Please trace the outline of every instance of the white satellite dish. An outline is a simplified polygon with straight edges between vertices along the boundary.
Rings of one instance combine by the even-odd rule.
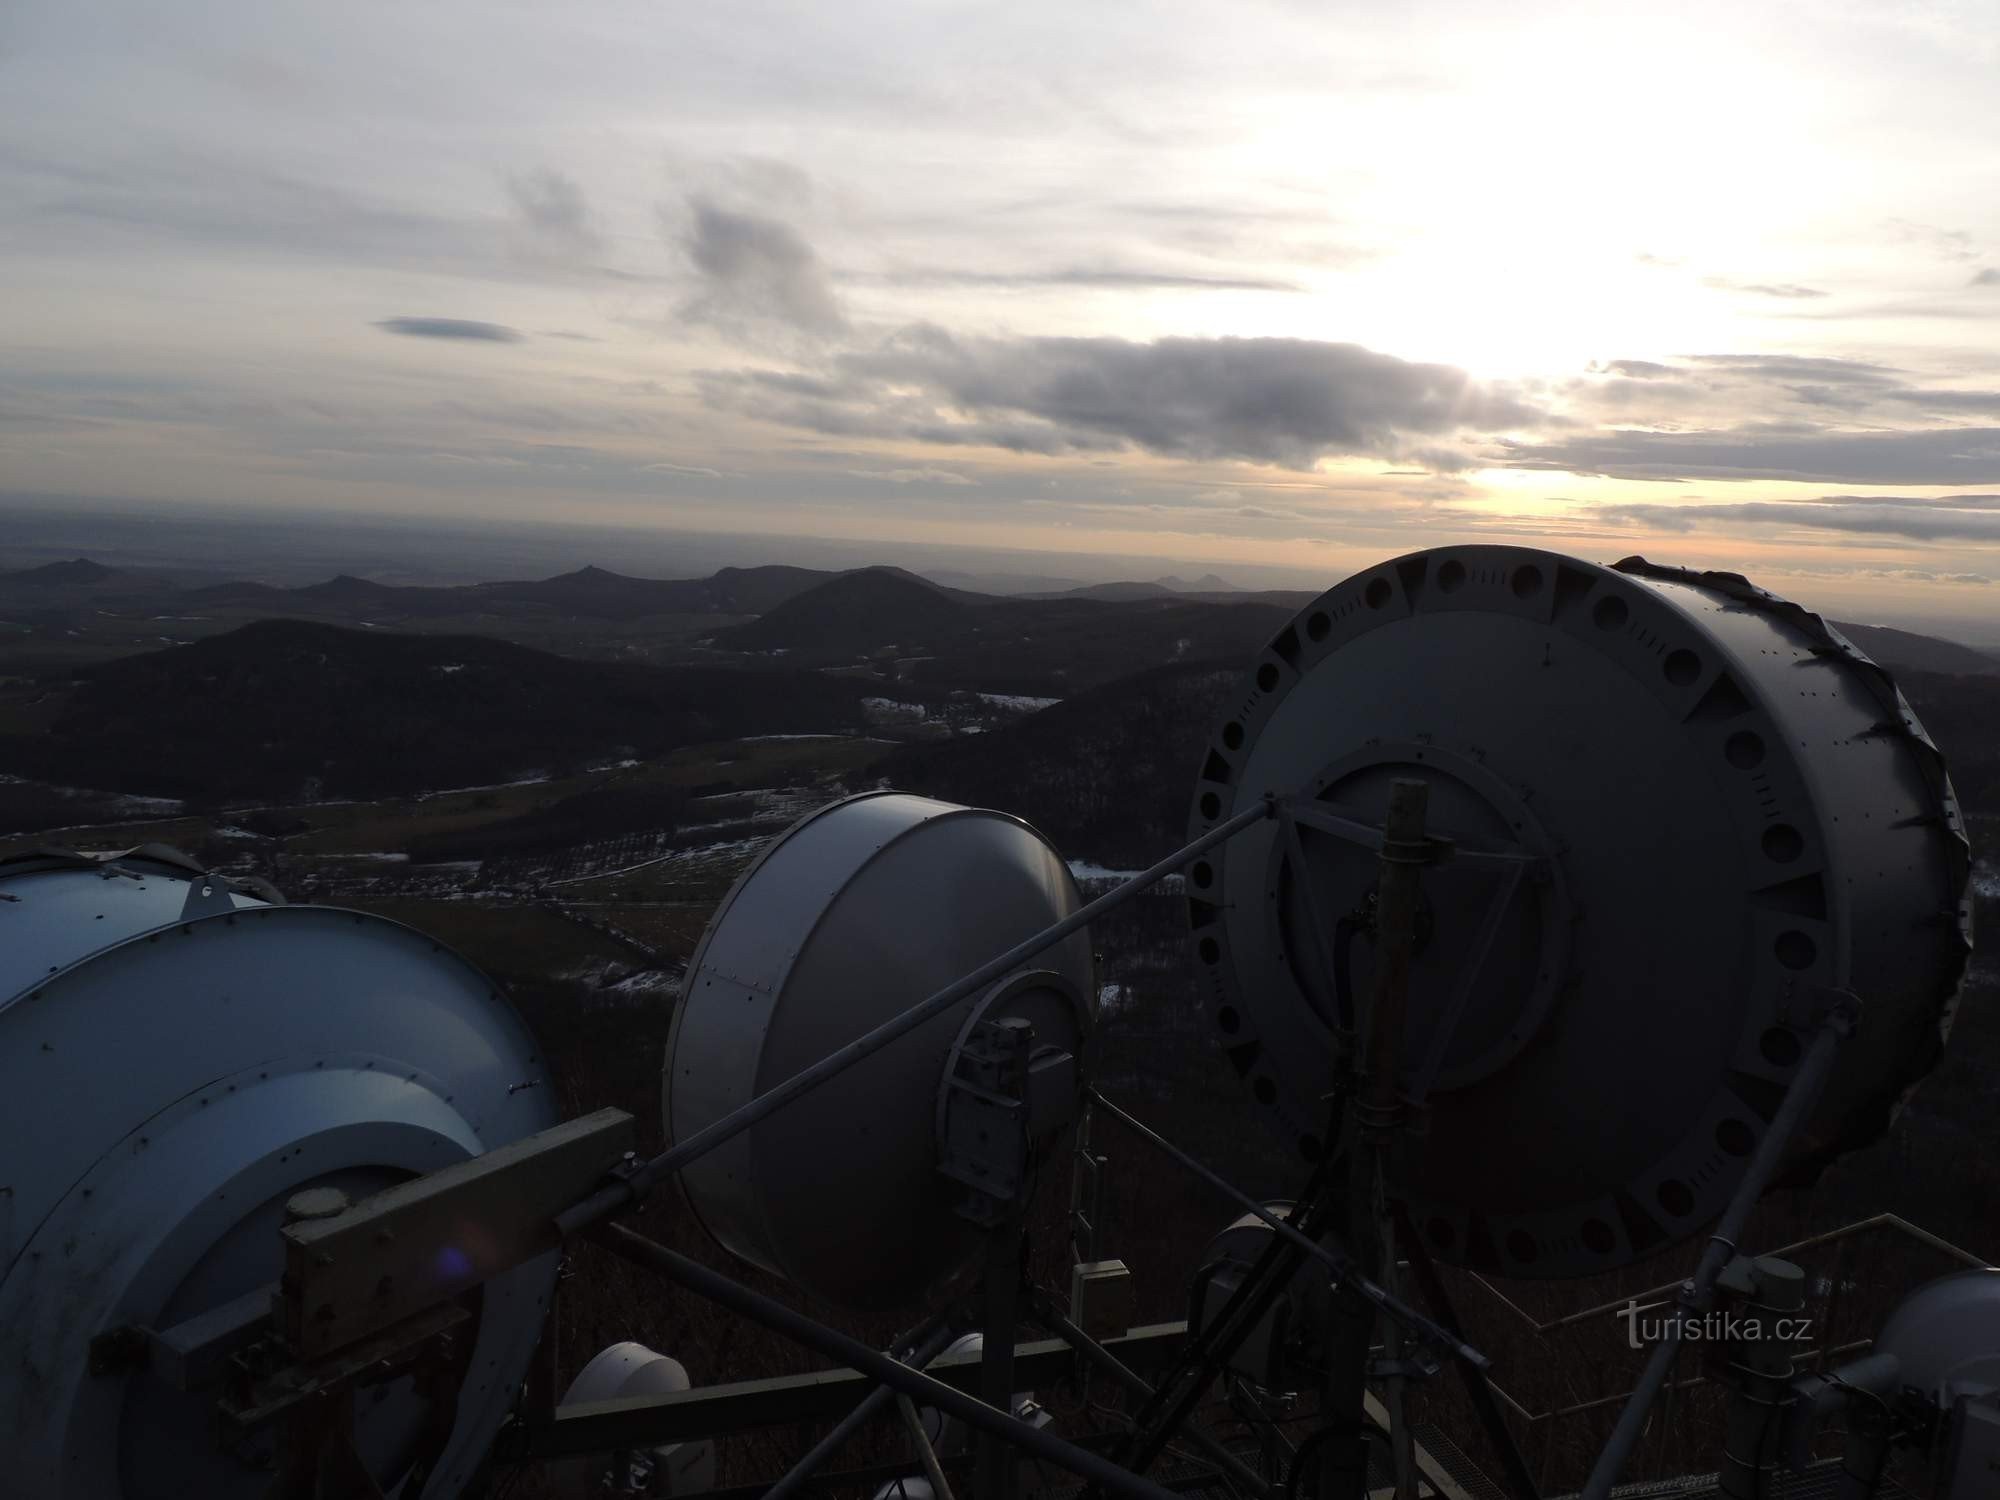
[[[696,950],[668,1042],[663,1083],[665,1125],[670,1140],[686,1138],[1079,908],[1068,866],[1037,832],[1019,818],[903,794],[871,792],[820,808],[768,847],[725,899]],[[1084,1062],[1097,1006],[1088,933],[1078,931],[982,994],[968,997],[695,1162],[679,1179],[698,1219],[729,1250],[835,1304],[871,1308],[914,1300],[959,1265],[979,1241],[956,1207],[964,1191],[939,1170],[947,1113],[940,1094],[970,1042],[971,1019],[1021,1018],[1033,1026],[1036,1049],[1064,1053],[1077,1062],[1063,1084],[1071,1114],[1086,1081]]]
[[[180,1495],[261,1497],[271,1482],[269,1433],[227,1449],[215,1441],[214,1392],[184,1391],[111,1358],[120,1328],[172,1329],[277,1282],[284,1264],[280,1227],[287,1202],[303,1190],[333,1188],[353,1198],[493,1149],[551,1125],[556,1113],[535,1042],[490,982],[457,955],[402,925],[363,913],[283,904],[274,892],[232,886],[170,850],[152,847],[104,859],[49,853],[0,862],[0,1346],[0,1421],[10,1435],[8,1487],[24,1494],[110,1500]],[[548,1255],[485,1283],[466,1339],[456,1413],[440,1446],[434,1409],[406,1377],[356,1414],[357,1450],[379,1484],[391,1491],[421,1458],[431,1462],[432,1493],[456,1493],[478,1466],[521,1381],[551,1296],[556,1256]],[[468,1254],[477,1256],[477,1224],[465,1226]]]

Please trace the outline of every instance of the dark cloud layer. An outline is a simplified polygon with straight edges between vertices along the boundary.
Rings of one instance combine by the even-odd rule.
[[[1591,513],[1603,519],[1661,531],[1684,533],[1712,523],[1763,525],[1831,531],[1863,536],[1890,536],[1926,542],[1951,541],[2000,542],[2000,511],[1992,507],[2000,496],[1970,495],[1927,502],[1899,496],[1883,502],[1855,496],[1828,496],[1812,502],[1752,502],[1672,505],[1646,503],[1596,506]]]
[[[524,336],[516,330],[496,323],[450,318],[424,317],[397,317],[378,321],[374,326],[398,335],[436,339],[494,342],[520,342]]]
[[[597,249],[602,242],[580,187],[571,176],[547,169],[510,176],[507,186],[517,212],[529,228],[552,244],[581,251]]]
[[[1951,424],[2000,416],[2000,391],[1938,388],[1886,364],[1826,357],[1786,355],[1698,355],[1667,362],[1613,361],[1595,366],[1588,377],[1562,386],[1565,413],[1576,419],[1574,429],[1502,445],[1503,461],[1512,466],[1648,480],[1700,479],[1785,480],[1857,484],[1984,484],[2000,480],[2000,428]]]
[[[780,220],[755,213],[734,211],[697,197],[688,204],[692,216],[683,243],[702,288],[682,310],[683,317],[727,328],[772,323],[819,335],[838,332],[846,322],[818,254],[797,230]]]
[[[1821,289],[1793,283],[1747,283],[1724,277],[1707,277],[1704,284],[1714,289],[1784,300],[1807,300],[1823,298],[1830,294]]]
[[[828,433],[903,438],[942,444],[985,444],[1041,454],[1133,448],[1171,457],[1236,460],[1301,468],[1335,456],[1416,457],[1435,467],[1465,467],[1470,461],[1463,439],[1536,425],[1543,414],[1505,390],[1481,385],[1453,366],[1408,362],[1354,345],[1290,339],[1172,338],[1146,343],[1109,339],[959,339],[936,327],[918,326],[870,348],[847,351],[818,373],[755,371],[711,375],[704,386],[712,403]]]
[[[1287,280],[1136,268],[1061,267],[1052,269],[1011,272],[987,272],[941,269],[894,272],[882,279],[903,286],[1024,287],[1075,287],[1116,290],[1244,291],[1294,293],[1306,290],[1301,284]]]
[[[1594,432],[1540,443],[1503,443],[1508,466],[1637,479],[1789,480],[1867,484],[2000,484],[2000,427],[1898,431],[1843,431],[1785,427],[1679,432],[1645,431]]]

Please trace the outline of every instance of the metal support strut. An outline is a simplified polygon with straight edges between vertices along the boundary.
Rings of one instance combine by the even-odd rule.
[[[878,1385],[766,1492],[763,1500],[786,1500],[809,1481],[836,1450],[877,1414],[896,1401],[899,1394],[892,1386]],[[889,1351],[892,1358],[907,1353],[910,1366],[920,1370],[929,1365],[949,1344],[954,1336],[949,1325],[939,1324],[927,1333],[901,1340]]]
[[[1344,1234],[1363,1275],[1394,1272],[1385,1222],[1393,1145],[1405,1116],[1400,1087],[1410,969],[1416,943],[1416,918],[1422,894],[1421,869],[1437,857],[1437,846],[1424,835],[1429,783],[1401,777],[1391,783],[1382,841],[1378,853],[1376,959],[1373,993],[1363,1025],[1361,1090],[1350,1106]],[[1327,1366],[1321,1408],[1327,1434],[1322,1443],[1317,1489],[1320,1500],[1360,1500],[1367,1492],[1367,1382],[1377,1306],[1344,1285],[1335,1291],[1327,1340]],[[1392,1454],[1398,1500],[1414,1500],[1415,1484],[1411,1434],[1405,1417],[1401,1330],[1392,1322],[1385,1332],[1385,1352],[1392,1370],[1386,1378]]]
[[[598,1228],[597,1239],[616,1254],[656,1271],[737,1313],[966,1423],[978,1432],[996,1434],[1027,1453],[1055,1464],[1129,1500],[1173,1500],[1172,1493],[1094,1453],[1037,1428],[883,1354],[860,1341],[805,1316],[617,1223]]]
[[[1620,1477],[1664,1383],[1683,1338],[1686,1323],[1707,1313],[1713,1303],[1717,1278],[1736,1252],[1736,1243],[1751,1210],[1777,1172],[1789,1140],[1813,1109],[1830,1073],[1839,1043],[1854,1034],[1861,1006],[1854,995],[1834,991],[1833,1002],[1707,1246],[1694,1276],[1681,1285],[1675,1312],[1598,1459],[1582,1495],[1582,1500],[1605,1500]]]
[[[569,1207],[555,1218],[564,1238],[578,1233],[645,1195],[661,1181],[823,1083],[989,985],[1108,912],[1124,905],[1166,876],[1177,872],[1204,852],[1276,813],[1276,799],[1266,797],[1058,922],[1040,931],[908,1010],[864,1034]]]
[[[1352,1258],[1301,1233],[1294,1225],[1274,1213],[1094,1090],[1089,1098],[1119,1122],[1258,1219],[1302,1253],[1322,1262],[1337,1280],[1442,1353],[1482,1371],[1490,1365],[1489,1358],[1458,1335],[1414,1309],[1362,1273]]]

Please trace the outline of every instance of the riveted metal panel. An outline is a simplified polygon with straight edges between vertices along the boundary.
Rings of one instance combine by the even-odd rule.
[[[1315,1155],[1337,1054],[1338,978],[1368,994],[1370,944],[1349,924],[1337,963],[1328,933],[1360,907],[1373,878],[1373,856],[1350,832],[1381,820],[1390,781],[1411,774],[1431,782],[1433,832],[1503,857],[1483,865],[1453,860],[1426,871],[1428,935],[1414,963],[1405,1084],[1422,1092],[1417,1062],[1437,1050],[1423,1134],[1409,1143],[1410,1211],[1439,1257],[1517,1274],[1584,1274],[1626,1263],[1695,1232],[1725,1202],[1793,1069],[1827,988],[1854,988],[1864,1003],[1863,1027],[1793,1155],[1797,1171],[1880,1132],[1893,1105],[1938,1054],[1970,946],[1963,827],[1940,761],[1885,673],[1811,615],[1733,578],[1624,563],[1614,570],[1523,547],[1434,548],[1368,569],[1305,607],[1254,663],[1200,767],[1189,832],[1199,834],[1266,793],[1301,799],[1311,814],[1258,826],[1189,871],[1194,961],[1227,1057],[1287,1139]],[[1500,883],[1508,859],[1528,873],[1510,893]],[[1444,1023],[1461,984],[1470,996],[1453,1029]]]

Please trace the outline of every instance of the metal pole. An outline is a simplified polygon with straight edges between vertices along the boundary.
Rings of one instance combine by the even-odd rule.
[[[1502,1462],[1513,1500],[1540,1500],[1540,1494],[1526,1460],[1496,1400],[1494,1389],[1484,1370],[1465,1361],[1457,1362],[1471,1402]],[[1395,1210],[1397,1223],[1415,1278],[1442,1325],[1455,1335],[1462,1337],[1463,1328],[1432,1259],[1400,1203]]]
[[[1429,784],[1413,777],[1392,780],[1378,857],[1376,959],[1373,993],[1364,1026],[1361,1094],[1350,1107],[1357,1135],[1352,1144],[1344,1233],[1364,1276],[1383,1264],[1383,1241],[1377,1216],[1384,1203],[1390,1142],[1404,1115],[1398,1079],[1405,1038],[1409,974],[1422,889],[1421,867],[1435,857],[1433,845],[1424,837]],[[1334,1298],[1321,1412],[1331,1434],[1322,1444],[1318,1484],[1319,1500],[1361,1500],[1368,1490],[1365,1398],[1375,1309],[1340,1289]],[[1401,1421],[1402,1375],[1391,1372],[1388,1383],[1392,1451],[1399,1500],[1411,1500],[1413,1460],[1407,1423]],[[1393,1329],[1386,1347],[1392,1361],[1401,1353]]]
[[[934,1500],[953,1500],[953,1494],[935,1451],[915,1406],[907,1394],[896,1392],[893,1398],[916,1448],[933,1492]]]
[[[1074,1349],[1143,1400],[1151,1400],[1155,1394],[1154,1387],[1055,1308],[1051,1298],[1037,1295],[1035,1317],[1066,1340]],[[1205,1430],[1190,1424],[1181,1434],[1224,1472],[1257,1496],[1268,1495],[1272,1486]]]
[[[1852,1035],[1859,1015],[1859,1002],[1850,994],[1838,993],[1714,1233],[1692,1279],[1682,1284],[1677,1310],[1661,1341],[1654,1347],[1646,1367],[1592,1471],[1580,1500],[1605,1500],[1622,1473],[1681,1344],[1685,1319],[1706,1313],[1713,1299],[1715,1280],[1736,1251],[1735,1243],[1751,1210],[1775,1174],[1793,1134],[1815,1104],[1827,1080],[1839,1042]]]
[[[1409,1426],[1407,1391],[1408,1380],[1402,1369],[1404,1350],[1403,1331],[1393,1320],[1387,1320],[1383,1328],[1384,1355],[1390,1371],[1386,1378],[1385,1402],[1393,1460],[1397,1500],[1417,1500],[1417,1476],[1413,1435]],[[1379,1225],[1383,1276],[1394,1285],[1397,1262],[1397,1241],[1392,1223]]]
[[[878,1385],[766,1492],[762,1500],[785,1500],[806,1484],[839,1447],[894,1399],[897,1393],[891,1386]],[[909,1362],[918,1370],[927,1366],[952,1342],[952,1329],[946,1325],[933,1327],[927,1336],[916,1339],[907,1338],[898,1342],[897,1349],[908,1349],[915,1344],[908,1356]]]
[[[1172,874],[1209,849],[1275,813],[1276,800],[1268,796],[1056,923],[1047,927],[898,1016],[892,1018],[656,1156],[626,1176],[609,1183],[557,1216],[555,1223],[565,1237],[576,1234],[648,1192],[653,1186],[839,1073],[915,1029],[1107,913],[1123,905],[1168,874]]]
[[[1023,1235],[1019,1218],[1012,1217],[989,1232],[984,1283],[984,1322],[981,1347],[980,1396],[989,1407],[1013,1412],[1013,1368]],[[981,1434],[977,1447],[976,1500],[1011,1500],[1014,1487],[1014,1458],[1003,1435],[989,1430]]]
[[[1133,1429],[1113,1451],[1137,1472],[1144,1472],[1186,1420],[1214,1378],[1297,1275],[1303,1256],[1295,1242],[1274,1235],[1217,1315],[1204,1326],[1188,1328],[1188,1344],[1162,1378],[1152,1398],[1134,1418]],[[1324,1156],[1311,1173],[1294,1211],[1303,1234],[1324,1233],[1334,1191],[1330,1178],[1337,1161]],[[1338,1107],[1332,1113],[1335,1123],[1339,1117]]]
[[[1094,1090],[1087,1096],[1096,1105],[1265,1224],[1298,1249],[1323,1263],[1341,1283],[1443,1351],[1482,1370],[1490,1367],[1490,1358],[1361,1274],[1356,1261],[1302,1234],[1295,1226],[1275,1214]]]
[[[1015,1445],[1130,1500],[1172,1500],[1170,1492],[1100,1456],[1021,1421],[814,1320],[616,1223],[596,1230],[600,1242],[619,1255],[654,1270],[738,1313],[964,1422],[978,1431],[1002,1433]]]

